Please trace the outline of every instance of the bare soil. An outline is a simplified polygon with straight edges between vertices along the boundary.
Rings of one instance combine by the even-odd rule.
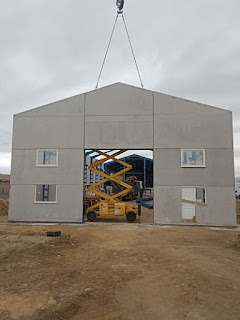
[[[101,223],[83,226],[24,226],[0,225],[0,319],[39,320],[48,319],[55,320],[136,320],[180,320],[185,319],[204,320],[213,319],[224,320],[239,319],[240,311],[239,297],[240,293],[240,278],[239,274],[240,250],[235,243],[239,232],[233,231],[216,231],[211,229],[195,227],[162,227],[137,224],[108,224]],[[45,236],[45,232],[54,229],[61,230],[65,236],[61,238],[50,238]]]

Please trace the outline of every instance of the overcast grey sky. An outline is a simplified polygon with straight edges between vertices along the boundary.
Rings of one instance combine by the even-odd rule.
[[[13,114],[47,103],[94,89],[99,71],[116,14],[115,0],[50,0],[0,0],[0,172],[10,172],[10,161],[12,121]],[[236,175],[240,176],[240,21],[239,17],[240,7],[240,0],[147,0],[125,0],[125,16],[141,72],[145,88],[225,108],[233,111],[234,121],[234,134]],[[102,78],[100,87],[116,82],[123,82],[134,85],[140,85],[121,20],[119,20]]]

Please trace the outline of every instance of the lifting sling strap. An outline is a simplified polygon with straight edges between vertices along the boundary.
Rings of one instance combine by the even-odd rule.
[[[96,89],[98,89],[99,84],[102,74],[103,70],[107,57],[109,51],[113,36],[116,26],[119,17],[121,14],[123,21],[124,25],[128,39],[131,50],[135,64],[139,78],[142,89],[144,87],[143,84],[140,72],[134,52],[130,37],[126,23],[123,13],[122,8],[123,10],[124,0],[118,0],[117,3],[118,10],[116,18],[114,24],[111,34],[110,38],[105,55],[103,61],[98,78],[96,86]]]

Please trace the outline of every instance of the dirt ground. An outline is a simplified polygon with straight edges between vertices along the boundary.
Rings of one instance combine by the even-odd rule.
[[[196,227],[164,227],[136,224],[110,224],[100,223],[81,226],[26,226],[0,225],[0,319],[39,320],[48,319],[55,320],[160,320],[178,320],[182,319],[207,320],[235,320],[240,318],[240,278],[239,274],[240,258],[240,250],[235,243],[238,235],[236,231],[220,231]],[[64,237],[60,239],[46,237],[45,232],[53,229],[62,230]]]

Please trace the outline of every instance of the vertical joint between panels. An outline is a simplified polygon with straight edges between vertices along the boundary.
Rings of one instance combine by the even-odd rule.
[[[153,92],[153,148],[154,150],[155,138],[155,96]]]
[[[156,213],[155,206],[155,169],[154,171],[155,163],[155,154],[154,150],[155,146],[155,95],[153,92],[153,223],[155,223],[155,211]]]
[[[83,208],[84,202],[85,186],[84,182],[85,178],[85,151],[86,137],[85,139],[86,131],[85,129],[86,125],[85,126],[86,118],[86,93],[84,93],[84,118],[83,131],[84,129],[83,136],[83,163],[82,180],[82,199],[83,203],[82,208],[82,222],[84,222],[84,213]]]
[[[86,92],[84,95],[84,143],[83,141],[84,153],[85,151],[85,143],[86,141],[85,136],[86,132],[85,134],[86,131],[85,128],[86,124],[85,126],[86,118]]]

